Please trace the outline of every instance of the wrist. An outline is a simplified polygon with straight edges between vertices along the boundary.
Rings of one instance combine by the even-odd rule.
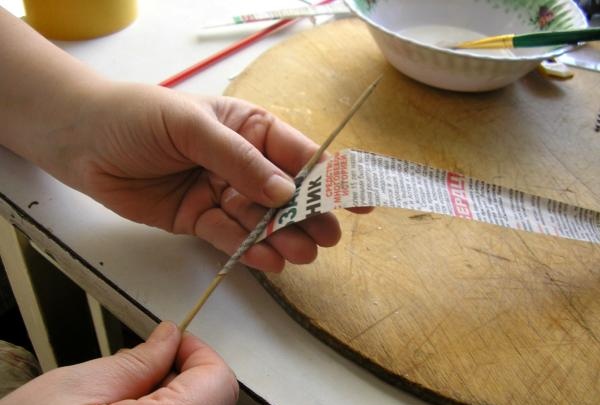
[[[61,180],[69,173],[71,158],[78,153],[83,141],[81,128],[88,123],[101,94],[111,83],[91,74],[76,80],[65,81],[51,94],[44,93],[35,96],[25,114],[20,118],[14,117],[13,122],[4,133],[5,137],[1,143],[12,151],[35,164]]]
[[[0,132],[0,145],[49,170],[56,160],[55,146],[60,146],[60,134],[74,123],[86,108],[90,94],[94,93],[97,88],[101,87],[104,80],[82,63],[50,43],[21,21],[0,8],[0,78],[0,120],[3,126]]]

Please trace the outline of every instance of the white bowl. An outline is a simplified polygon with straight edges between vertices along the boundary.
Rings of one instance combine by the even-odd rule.
[[[367,23],[371,33],[387,60],[400,71],[418,81],[444,89],[474,92],[496,89],[513,82],[537,67],[540,62],[568,51],[572,46],[521,48],[506,50],[453,50],[448,47],[463,41],[495,35],[587,28],[587,20],[578,6],[572,0],[345,0],[348,7],[360,18]]]

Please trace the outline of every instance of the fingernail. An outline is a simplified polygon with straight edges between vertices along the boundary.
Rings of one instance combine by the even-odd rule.
[[[267,181],[265,185],[263,190],[266,195],[272,200],[275,205],[285,204],[293,195],[295,191],[295,186],[293,182],[289,179],[281,176],[277,174],[273,174]]]
[[[148,339],[148,341],[154,341],[159,342],[167,340],[177,329],[176,325],[169,321],[163,321],[152,333]]]

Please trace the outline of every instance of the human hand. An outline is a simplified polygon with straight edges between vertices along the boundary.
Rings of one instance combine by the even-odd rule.
[[[283,204],[292,196],[294,189],[292,178],[317,149],[317,145],[299,132],[258,107],[237,99],[221,97],[197,97],[154,86],[111,84],[97,92],[71,125],[57,133],[53,140],[60,146],[49,170],[62,181],[84,192],[126,218],[177,233],[197,235],[228,254],[233,253],[264,214],[267,208]],[[331,213],[318,216],[281,230],[248,250],[241,260],[248,265],[265,271],[281,271],[286,260],[299,264],[310,263],[317,255],[317,246],[334,246],[340,238],[340,229],[336,219]]]
[[[266,208],[283,204],[293,195],[294,187],[290,177],[296,174],[318,147],[308,139],[264,110],[243,101],[224,97],[194,97],[156,86],[116,83],[103,78],[44,39],[21,21],[0,8],[0,109],[1,134],[0,144],[38,165],[63,182],[89,195],[124,217],[176,233],[197,235],[228,254],[232,254],[263,215]],[[311,262],[317,255],[317,246],[332,246],[340,239],[340,228],[333,214],[323,214],[278,231],[266,240],[251,247],[240,260],[248,265],[265,271],[281,271],[286,260],[299,264]],[[24,42],[28,46],[13,46]]]
[[[41,404],[62,405],[83,404],[142,405],[146,404],[161,405],[179,404],[184,405],[219,405],[236,404],[238,396],[238,383],[233,373],[220,357],[208,346],[192,335],[186,334],[182,337],[176,326],[170,322],[163,322],[155,330],[147,341],[130,350],[121,351],[115,355],[94,360],[72,366],[55,369],[36,378],[0,400],[1,405]]]

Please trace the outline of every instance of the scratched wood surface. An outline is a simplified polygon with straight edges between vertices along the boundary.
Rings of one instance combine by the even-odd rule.
[[[306,266],[288,266],[282,275],[262,277],[262,282],[291,315],[321,339],[390,382],[437,403],[499,404],[599,404],[600,396],[600,247],[594,244],[558,239],[464,220],[397,209],[379,209],[366,217],[337,212],[345,235],[336,248],[322,249],[316,262]],[[333,129],[356,97],[380,72],[384,74],[383,82],[332,146],[332,151],[351,146],[466,174],[493,183],[600,211],[600,134],[594,131],[595,118],[600,108],[600,74],[577,70],[574,80],[563,82],[548,81],[535,73],[504,89],[483,94],[463,94],[436,90],[408,79],[386,63],[363,25],[356,20],[343,20],[303,33],[264,54],[229,86],[228,94],[250,100],[277,114],[319,142]]]

